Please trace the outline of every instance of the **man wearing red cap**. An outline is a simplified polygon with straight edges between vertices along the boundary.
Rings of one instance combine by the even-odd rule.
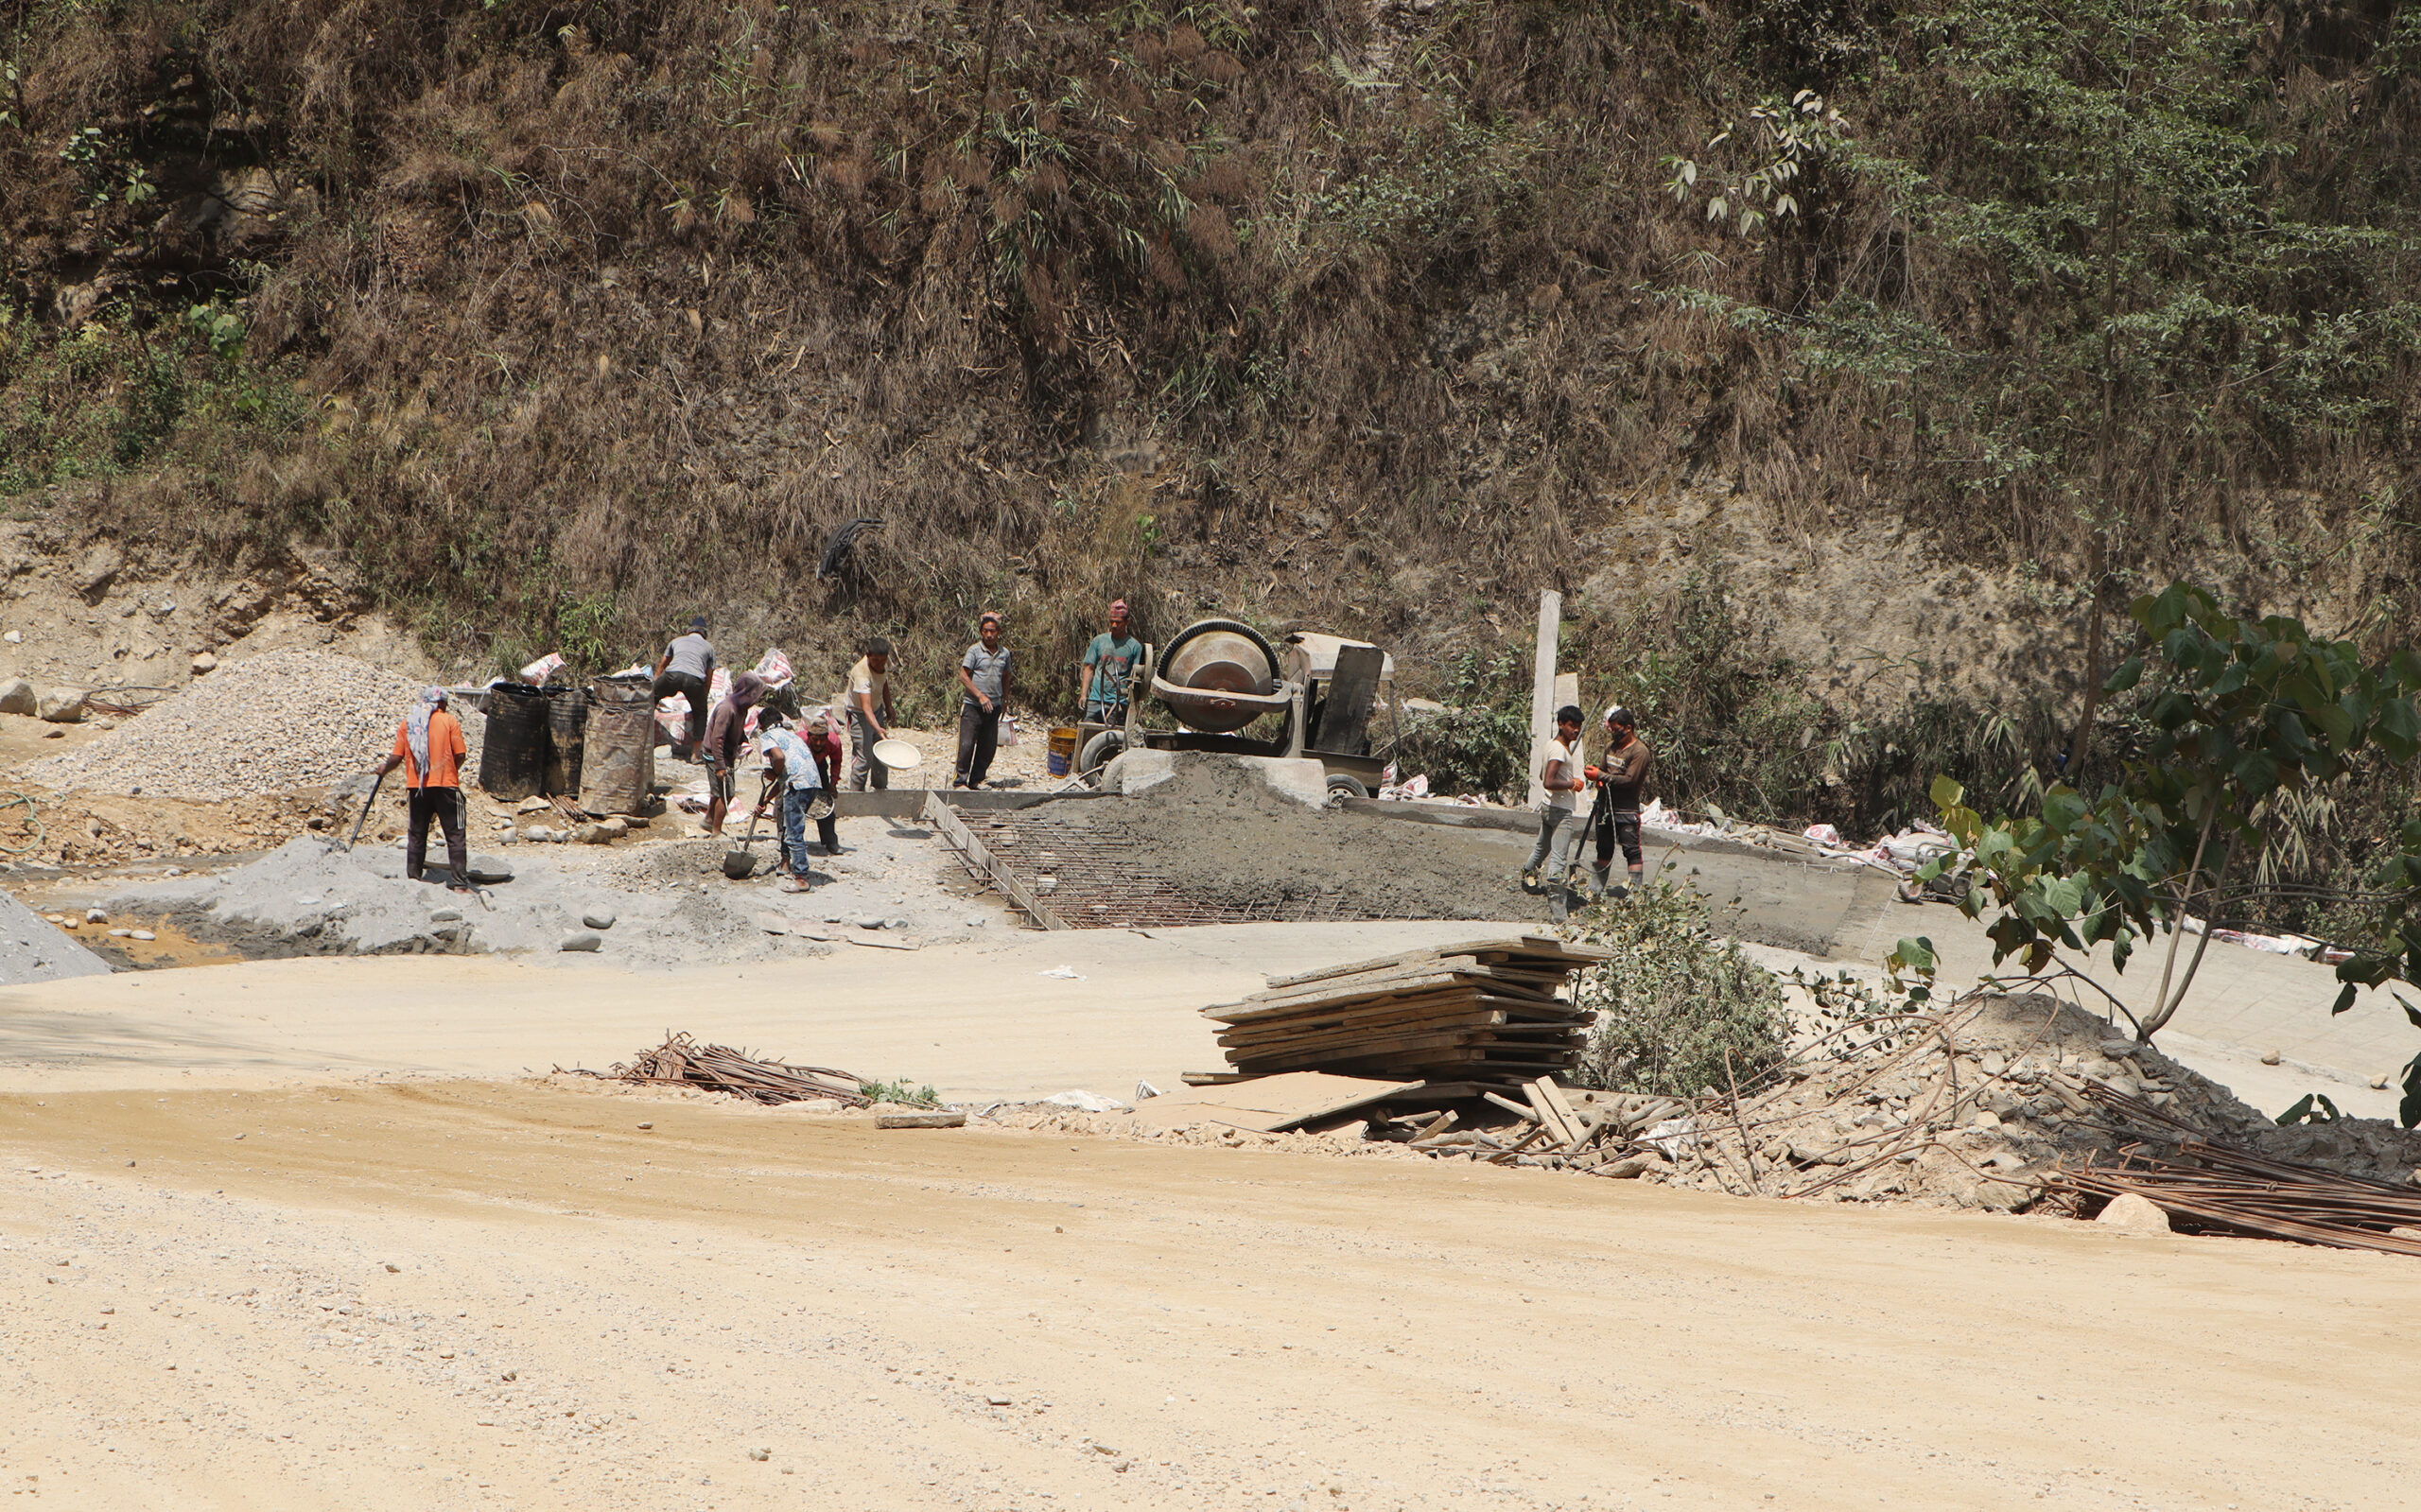
[[[1122,598],[1109,605],[1109,630],[1093,637],[1085,654],[1080,673],[1079,703],[1083,720],[1106,723],[1121,723],[1127,700],[1128,680],[1143,651],[1142,645],[1129,631],[1129,606]]]

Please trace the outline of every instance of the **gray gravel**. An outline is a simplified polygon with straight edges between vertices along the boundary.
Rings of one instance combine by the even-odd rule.
[[[11,986],[110,972],[111,965],[11,895],[0,892],[0,985]]]
[[[227,664],[119,727],[72,751],[34,762],[25,769],[26,780],[59,791],[107,791],[214,801],[327,785],[373,766],[391,749],[393,734],[421,686],[395,672],[341,654],[287,649]],[[464,714],[465,732],[475,768],[479,739],[477,718]]]

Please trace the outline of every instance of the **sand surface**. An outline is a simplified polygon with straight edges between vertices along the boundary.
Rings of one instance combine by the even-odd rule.
[[[2407,1261],[2238,1240],[2135,1238],[2061,1222],[1794,1208],[1564,1176],[982,1133],[883,1133],[833,1120],[503,1085],[0,1096],[0,1454],[9,1487],[52,1505],[103,1508],[780,1507],[1731,1508],[2380,1508],[2410,1505],[2421,1391],[2404,1328],[2418,1275]]]

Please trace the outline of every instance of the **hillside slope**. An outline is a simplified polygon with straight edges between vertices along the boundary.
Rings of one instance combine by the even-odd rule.
[[[440,655],[493,666],[558,645],[592,666],[621,661],[697,607],[739,640],[836,662],[859,634],[888,628],[934,677],[977,606],[1008,608],[1040,703],[1113,592],[1138,600],[1148,631],[1208,609],[1385,638],[1422,688],[1494,686],[1543,586],[1571,594],[1570,658],[1700,753],[1675,768],[1687,798],[1717,796],[1746,770],[1751,808],[1869,826],[1906,817],[1934,765],[2046,768],[2075,721],[2092,612],[2177,570],[2350,634],[2411,638],[2413,567],[2414,122],[2421,25],[2390,1],[2233,9],[2065,0],[2040,13],[1961,0],[1891,8],[1822,0],[1109,4],[530,4],[523,0],[154,0],[20,8],[0,130],[0,225],[6,228],[0,490],[73,538],[104,531],[149,562],[279,560],[289,541],[338,549]],[[835,530],[880,518],[835,580],[814,576]]]

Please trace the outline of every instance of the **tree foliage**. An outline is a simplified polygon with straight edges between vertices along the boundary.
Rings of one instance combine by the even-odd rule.
[[[2222,912],[2250,890],[2244,879],[2272,838],[2265,822],[2280,800],[2339,784],[2369,751],[2408,765],[2421,747],[2421,656],[2408,650],[2367,661],[2353,643],[2318,638],[2294,617],[2234,618],[2204,589],[2177,582],[2132,605],[2145,646],[2107,679],[2109,693],[2143,689],[2148,739],[2121,766],[2121,775],[2091,797],[2061,783],[2047,789],[2036,814],[1986,821],[1947,775],[1935,784],[1943,825],[1962,848],[1922,871],[1926,879],[1962,869],[1970,880],[1961,907],[1970,917],[1999,910],[1989,930],[1997,962],[2016,956],[2030,972],[2044,969],[2059,947],[2081,952],[2105,944],[2122,972],[2139,942],[2168,932],[2160,989],[2140,1031],[2153,1034],[2177,1012]],[[2406,824],[2377,871],[2375,929],[2338,971],[2345,985],[2335,1011],[2351,1006],[2357,986],[2421,976],[2421,820]],[[2421,1119],[2421,1056],[2408,1069],[2407,1122]],[[2199,931],[2191,956],[2179,967],[2184,936]]]

